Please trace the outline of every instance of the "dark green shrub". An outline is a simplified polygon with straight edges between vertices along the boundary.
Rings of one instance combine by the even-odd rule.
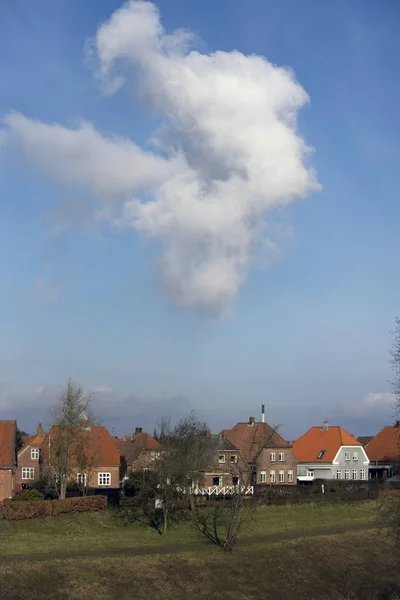
[[[27,501],[31,502],[36,501],[40,501],[44,499],[44,495],[39,491],[35,489],[30,489],[28,490],[24,490],[12,497],[12,501]]]

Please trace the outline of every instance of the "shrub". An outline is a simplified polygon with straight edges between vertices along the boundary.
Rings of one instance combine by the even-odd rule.
[[[44,499],[44,495],[39,491],[35,489],[30,489],[28,490],[24,490],[12,498],[12,501],[40,501]]]
[[[56,516],[62,513],[75,512],[73,513],[89,511],[101,510],[107,507],[107,496],[91,496],[89,497],[81,497],[62,500],[44,500],[13,502],[2,502],[0,505],[0,518],[11,520],[30,519],[45,516]]]

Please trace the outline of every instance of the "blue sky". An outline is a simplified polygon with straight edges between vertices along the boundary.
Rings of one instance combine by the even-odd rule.
[[[212,300],[197,297],[182,276],[178,282],[164,277],[159,261],[167,244],[187,237],[188,228],[171,231],[167,240],[150,230],[143,234],[147,222],[122,228],[96,218],[97,196],[89,188],[95,181],[77,184],[69,166],[54,149],[60,141],[44,132],[42,145],[37,146],[38,129],[27,130],[41,122],[76,130],[83,119],[102,135],[127,137],[140,147],[154,150],[150,141],[165,117],[154,99],[158,92],[149,78],[140,84],[134,67],[125,68],[129,83],[111,95],[98,76],[109,73],[98,37],[96,65],[92,65],[83,46],[122,4],[114,1],[40,0],[34,4],[16,0],[0,7],[0,117],[5,118],[13,111],[25,117],[16,143],[16,125],[7,121],[0,133],[0,273],[3,292],[0,297],[0,416],[17,419],[24,429],[32,429],[38,421],[48,419],[47,408],[68,376],[93,391],[97,409],[118,434],[130,431],[139,424],[151,429],[163,414],[179,415],[193,407],[216,430],[257,414],[265,401],[269,422],[282,424],[282,434],[291,440],[326,418],[356,434],[373,434],[392,420],[388,355],[400,291],[397,262],[400,253],[398,188],[400,80],[398,70],[400,6],[388,0],[321,3],[307,1],[223,0],[194,3],[189,0],[161,0],[157,3],[162,25],[169,34],[182,27],[195,33],[194,47],[202,55],[236,50],[246,57],[258,54],[274,65],[290,67],[311,101],[303,107],[298,103],[298,133],[314,151],[304,158],[306,168],[315,168],[321,191],[308,187],[304,198],[291,201],[268,212],[268,229],[277,248],[267,269],[263,257],[246,265],[239,282],[217,315],[208,309]],[[127,191],[101,195],[101,201],[120,206],[132,195]],[[193,143],[185,124],[179,132],[184,142]],[[213,282],[218,289],[226,272],[222,269]],[[140,96],[146,86],[152,87],[147,100]],[[104,172],[111,172],[116,162],[104,164]],[[114,61],[120,75],[122,53]],[[206,69],[198,77],[207,86]],[[240,121],[231,124],[240,136]],[[206,104],[213,109],[212,93]],[[141,49],[134,48],[136,62]],[[142,200],[148,191],[137,192]]]

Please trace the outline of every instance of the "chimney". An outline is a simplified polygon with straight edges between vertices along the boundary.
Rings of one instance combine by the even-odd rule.
[[[254,425],[255,419],[254,417],[249,417],[249,425]]]
[[[324,421],[322,426],[322,430],[325,431],[329,430],[328,429],[328,421]]]
[[[262,402],[261,418],[261,422],[264,423],[265,421],[265,404],[263,403]]]
[[[44,431],[42,427],[42,425],[40,422],[37,429],[37,435],[44,435]]]
[[[136,427],[135,430],[135,435],[141,434],[142,432],[142,427]]]
[[[400,420],[396,420],[394,427],[396,428],[400,428]]]
[[[126,435],[124,437],[124,441],[126,442],[130,441],[131,437],[132,436]]]

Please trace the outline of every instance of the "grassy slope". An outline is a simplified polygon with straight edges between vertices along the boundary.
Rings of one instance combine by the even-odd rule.
[[[399,578],[398,557],[389,538],[373,530],[326,537],[237,548],[230,556],[215,548],[206,552],[165,555],[40,562],[19,562],[0,565],[0,598],[10,600],[52,599],[79,600],[88,596],[97,600],[159,598],[174,600],[223,598],[227,600],[357,600],[373,600],[377,591]]]
[[[34,520],[0,523],[0,555],[33,554],[82,551],[107,550],[107,548],[123,548],[202,541],[203,539],[190,523],[181,524],[171,528],[165,537],[161,537],[155,530],[138,522],[127,525],[120,517],[120,511],[106,511],[94,514],[63,515]],[[361,503],[326,505],[306,505],[271,507],[261,507],[254,520],[248,523],[242,533],[242,538],[289,531],[309,531],[320,528],[372,521],[375,517],[376,505],[372,502]]]

